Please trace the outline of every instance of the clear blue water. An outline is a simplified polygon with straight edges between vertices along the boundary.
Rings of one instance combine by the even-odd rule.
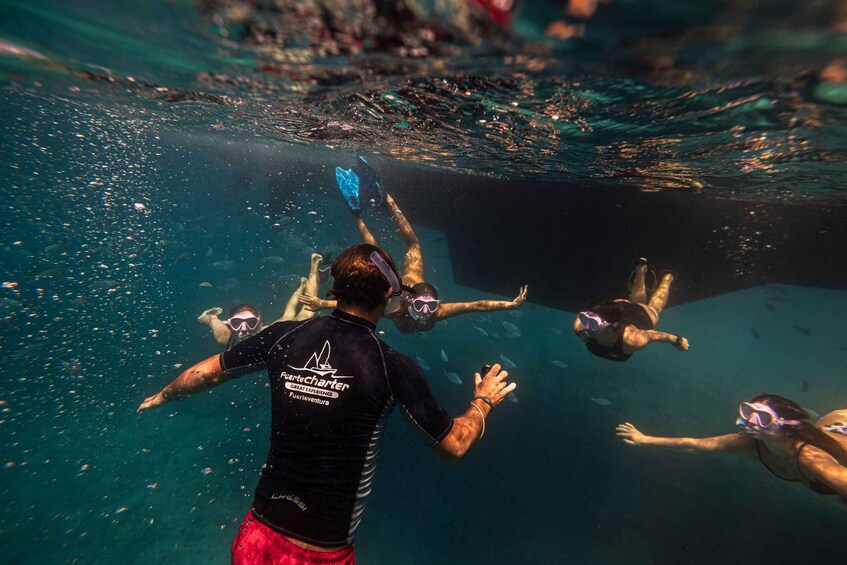
[[[429,168],[511,179],[581,180],[628,190],[694,190],[702,197],[797,200],[821,207],[841,202],[845,185],[844,118],[837,81],[819,88],[818,72],[845,53],[845,38],[798,7],[792,29],[774,13],[751,17],[724,41],[701,40],[740,14],[651,3],[646,9],[656,17],[632,20],[632,8],[618,3],[600,7],[580,40],[550,43],[541,36],[547,20],[561,16],[558,5],[524,7],[505,47],[450,42],[428,58],[413,59],[379,51],[331,56],[267,50],[221,37],[210,16],[184,2],[141,2],[116,5],[4,2],[0,8],[0,38],[7,43],[0,61],[0,157],[3,198],[0,280],[18,285],[0,290],[2,477],[0,484],[0,537],[8,563],[227,563],[234,532],[248,506],[267,449],[269,405],[264,375],[240,380],[200,397],[143,415],[134,413],[139,401],[174,378],[182,367],[217,351],[207,331],[194,320],[204,308],[249,302],[275,314],[306,271],[312,249],[337,251],[357,241],[357,233],[332,185],[332,169],[364,149],[384,166]],[[838,541],[847,524],[843,506],[776,479],[754,462],[663,454],[625,446],[613,434],[617,422],[632,421],[648,434],[704,436],[731,431],[738,401],[762,390],[789,396],[820,413],[845,406],[847,292],[776,284],[669,307],[660,327],[683,332],[693,344],[687,355],[657,345],[620,366],[590,357],[568,331],[574,313],[528,303],[515,313],[455,318],[428,334],[403,336],[384,324],[385,340],[400,351],[428,360],[433,391],[453,414],[464,408],[470,393],[469,375],[481,362],[505,355],[516,363],[517,403],[505,402],[490,419],[485,438],[465,460],[451,465],[436,459],[395,414],[386,435],[373,494],[356,545],[362,563],[748,563],[752,551],[763,561],[787,563],[842,557]],[[411,219],[422,240],[427,271],[452,301],[487,296],[453,281],[449,238]],[[269,229],[266,186],[270,176],[292,187],[292,202],[281,232]],[[633,60],[660,47],[676,54],[672,67],[634,72]],[[379,236],[396,257],[403,251],[385,218],[375,220]],[[298,79],[258,68],[291,60]],[[520,339],[503,337],[503,320],[521,327]],[[115,77],[115,82],[85,79],[82,70]],[[236,263],[228,273],[210,266],[221,259]],[[465,386],[449,382],[444,369],[463,375]],[[243,81],[210,80],[210,71]],[[9,44],[41,54],[13,52]],[[333,84],[310,79],[333,75]]]

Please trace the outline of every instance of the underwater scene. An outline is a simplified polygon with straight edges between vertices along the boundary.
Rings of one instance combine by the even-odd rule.
[[[363,241],[363,224],[402,269],[417,261],[431,290],[409,289],[409,313],[379,321],[376,336],[418,364],[434,396],[452,417],[482,418],[484,435],[459,462],[437,457],[397,406],[388,420],[354,550],[359,563],[750,564],[844,560],[847,508],[847,2],[674,2],[666,0],[308,0],[129,0],[116,3],[2,0],[0,4],[0,226],[0,538],[4,563],[227,563],[267,457],[272,425],[269,372],[255,372],[184,400],[141,411],[140,406],[199,361],[215,356],[264,323],[329,316],[330,264],[342,251]],[[516,388],[490,409],[475,398],[475,374],[483,364],[500,365]],[[328,350],[315,357],[315,368],[328,368]]]

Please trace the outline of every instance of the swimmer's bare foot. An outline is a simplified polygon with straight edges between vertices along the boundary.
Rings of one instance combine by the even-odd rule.
[[[311,265],[314,267],[321,264],[322,263],[324,259],[322,254],[316,253],[312,253],[311,258]]]
[[[219,315],[223,312],[222,308],[218,307],[214,307],[206,310],[197,318],[198,322],[202,324],[209,325],[211,324],[211,320]]]

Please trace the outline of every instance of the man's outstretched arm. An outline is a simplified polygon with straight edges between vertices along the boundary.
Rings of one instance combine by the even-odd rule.
[[[175,400],[180,400],[190,395],[205,391],[215,387],[232,378],[223,372],[220,362],[220,355],[216,354],[198,363],[184,371],[173,381],[156,394],[145,399],[138,408],[139,413],[145,410],[159,406]]]

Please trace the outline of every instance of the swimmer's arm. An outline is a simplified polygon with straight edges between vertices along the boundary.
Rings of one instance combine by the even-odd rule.
[[[632,350],[638,350],[654,342],[663,342],[670,343],[682,351],[687,351],[689,347],[688,340],[682,336],[654,330],[642,330],[632,326],[627,326],[624,335],[624,342],[627,347]],[[676,343],[678,338],[682,341],[678,346]]]
[[[454,303],[442,303],[436,311],[436,320],[442,320],[454,316],[474,312],[480,312],[515,309],[518,308],[525,300],[528,287],[524,285],[515,299],[511,301],[493,300],[481,300],[472,302]]]
[[[822,450],[812,445],[808,445],[802,450],[798,462],[801,468],[802,473],[809,479],[815,479],[828,485],[842,497],[847,499],[847,468],[841,465],[828,454]]]
[[[337,301],[333,300],[324,300],[316,296],[305,294],[297,296],[299,302],[303,304],[306,309],[313,312],[317,312],[326,309],[335,309],[337,306]]]
[[[230,341],[233,332],[221,321],[216,316],[210,320],[210,325],[215,341],[222,347],[227,347]]]
[[[642,433],[630,423],[625,423],[617,426],[616,431],[617,435],[622,438],[625,443],[632,445],[647,445],[668,448],[673,450],[694,453],[721,452],[752,452],[755,448],[753,440],[738,433],[729,434],[704,438],[670,437],[649,436]]]
[[[223,370],[220,363],[220,355],[215,355],[196,364],[183,372],[173,381],[156,394],[145,399],[139,407],[138,412],[166,404],[175,400],[180,400],[188,396],[211,389],[231,379]]]

